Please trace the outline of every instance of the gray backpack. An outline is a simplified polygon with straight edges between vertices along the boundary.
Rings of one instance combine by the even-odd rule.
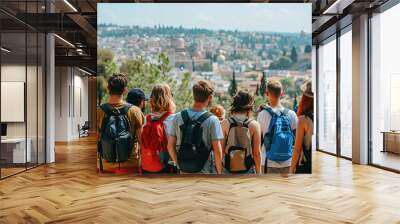
[[[226,140],[225,157],[225,168],[231,173],[244,173],[248,172],[250,168],[254,165],[254,161],[252,155],[252,149],[251,136],[250,131],[248,125],[252,120],[247,119],[241,123],[237,121],[232,117],[227,120],[231,123],[230,124],[227,141]]]

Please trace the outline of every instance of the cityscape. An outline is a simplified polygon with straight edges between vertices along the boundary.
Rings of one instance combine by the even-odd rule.
[[[262,88],[261,80],[272,78],[280,79],[286,89],[285,94],[287,106],[293,108],[294,98],[300,95],[299,87],[303,81],[311,76],[311,35],[303,31],[299,33],[254,32],[233,30],[210,30],[201,28],[188,28],[157,25],[152,27],[130,26],[125,26],[110,24],[98,24],[98,45],[100,49],[106,49],[112,51],[116,65],[120,67],[130,60],[140,57],[147,63],[158,64],[160,54],[167,55],[170,67],[169,76],[175,80],[182,80],[185,73],[191,74],[191,83],[201,79],[208,79],[216,86],[217,96],[225,96],[230,94],[233,79],[239,88],[247,89],[257,95],[262,95],[260,88]]]

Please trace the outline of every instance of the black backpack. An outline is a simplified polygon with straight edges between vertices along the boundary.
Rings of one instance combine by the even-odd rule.
[[[210,155],[211,148],[206,145],[203,140],[203,131],[201,126],[204,121],[208,119],[212,113],[206,112],[199,117],[195,120],[191,120],[187,110],[180,112],[184,123],[180,126],[181,136],[181,141],[179,149],[177,153],[177,158],[179,167],[181,171],[188,173],[193,173],[200,172],[203,168]]]
[[[127,161],[131,157],[133,148],[134,140],[131,130],[130,124],[128,119],[126,115],[132,105],[130,104],[125,104],[122,108],[118,109],[111,106],[111,105],[107,103],[100,106],[106,115],[102,123],[99,146],[100,170],[102,170],[102,159],[112,163],[117,161],[118,163]]]

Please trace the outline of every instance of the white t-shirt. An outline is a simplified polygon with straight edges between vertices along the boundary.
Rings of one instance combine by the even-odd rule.
[[[257,120],[259,122],[262,134],[264,137],[267,132],[268,134],[268,129],[270,124],[271,118],[272,118],[269,112],[265,110],[261,110],[258,115]],[[268,159],[267,164],[268,167],[276,167],[274,168],[289,167],[291,164],[291,158],[285,161],[273,161]],[[297,127],[297,120],[298,122],[297,116],[295,112],[289,109],[288,114],[292,130],[295,130]],[[263,167],[265,165],[266,151],[264,146],[263,144],[262,151],[262,163]],[[281,112],[285,109],[282,105],[277,107],[271,107],[274,112],[282,111]]]

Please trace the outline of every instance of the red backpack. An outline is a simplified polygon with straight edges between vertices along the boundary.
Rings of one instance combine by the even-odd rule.
[[[161,159],[160,154],[167,151],[167,137],[165,132],[163,123],[166,118],[172,113],[166,111],[158,120],[152,119],[151,115],[146,115],[146,123],[143,128],[141,136],[141,165],[143,170],[151,172],[158,172],[160,171],[165,167]]]

